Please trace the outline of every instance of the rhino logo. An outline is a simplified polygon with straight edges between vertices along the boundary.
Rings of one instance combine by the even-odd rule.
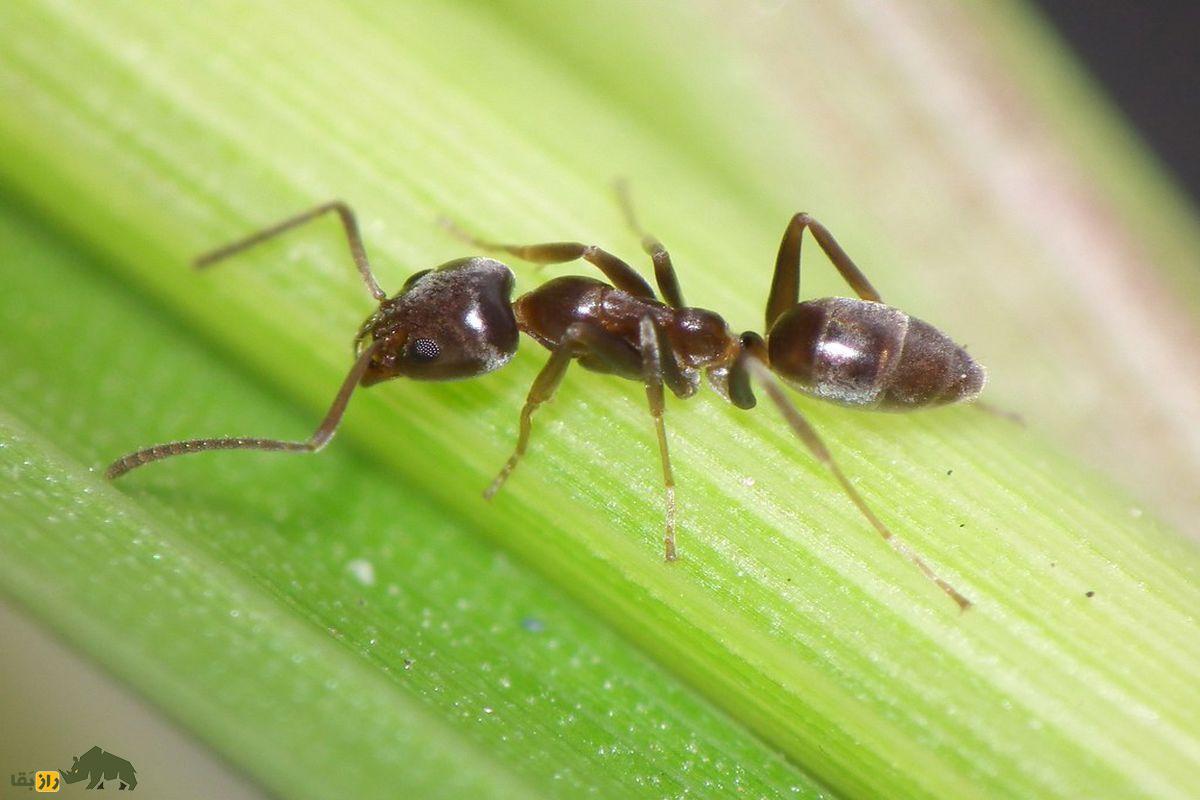
[[[89,779],[86,789],[105,789],[105,781],[117,781],[119,790],[134,790],[137,784],[135,769],[130,762],[111,753],[103,751],[99,746],[94,746],[81,756],[75,758],[71,770],[60,770],[62,781],[69,784]]]

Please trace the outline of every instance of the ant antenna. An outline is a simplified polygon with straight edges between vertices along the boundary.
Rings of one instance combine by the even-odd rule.
[[[200,255],[192,263],[197,268],[205,268],[306,223],[328,212],[336,212],[343,226],[352,257],[365,285],[375,300],[382,301],[388,297],[373,275],[354,213],[346,203],[336,200],[322,204],[283,220],[243,238]]]
[[[205,438],[165,443],[131,453],[116,460],[108,468],[105,474],[108,479],[113,480],[138,467],[168,457],[212,450],[251,449],[269,451],[315,452],[323,448],[334,435],[354,390],[361,381],[374,355],[386,344],[386,340],[378,340],[364,350],[358,358],[345,378],[325,417],[310,438],[304,441],[291,441],[271,439],[239,437],[221,438]]]

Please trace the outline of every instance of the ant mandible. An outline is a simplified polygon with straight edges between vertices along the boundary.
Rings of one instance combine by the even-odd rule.
[[[512,301],[514,274],[501,262],[485,257],[462,258],[411,275],[396,296],[388,297],[374,278],[353,211],[340,200],[323,204],[196,258],[195,267],[206,267],[328,213],[338,215],[362,280],[379,306],[363,323],[354,340],[355,360],[322,422],[306,442],[256,438],[206,438],[155,445],[118,458],[105,472],[110,479],[162,458],[210,450],[248,449],[315,453],[332,438],[355,388],[398,377],[420,380],[453,380],[480,376],[504,366],[514,354],[522,331],[552,352],[535,379],[521,413],[516,449],[483,495],[491,500],[526,453],[535,409],[552,398],[573,359],[589,370],[643,382],[660,449],[666,500],[665,558],[675,560],[675,492],[664,422],[664,386],[681,399],[696,394],[703,370],[711,386],[736,407],[746,410],[757,405],[751,384],[756,380],[812,455],[829,469],[852,503],[881,536],[965,610],[972,604],[887,529],[840,469],[821,439],[786,395],[779,379],[804,394],[847,406],[896,412],[975,400],[985,384],[985,371],[960,347],[934,327],[887,304],[824,226],[804,212],[793,215],[781,241],[766,307],[765,338],[752,331],[736,336],[717,313],[685,304],[668,250],[638,224],[624,184],[617,184],[618,198],[625,217],[652,261],[663,303],[633,267],[601,248],[576,242],[512,245],[477,239],[446,222],[453,234],[478,247],[542,265],[584,260],[597,267],[610,283],[583,276],[557,277]],[[799,302],[801,241],[807,229],[860,299],[834,297]]]

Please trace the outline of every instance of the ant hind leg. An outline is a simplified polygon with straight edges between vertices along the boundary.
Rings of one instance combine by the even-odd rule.
[[[881,303],[881,297],[866,277],[822,224],[806,213],[797,213],[791,219],[780,244],[775,269],[766,307],[766,324],[765,331],[769,331],[777,318],[798,302],[801,260],[801,247],[804,230],[811,229],[814,238],[843,278],[862,299]]]
[[[891,547],[910,561],[928,578],[937,584],[964,612],[973,604],[950,584],[935,573],[931,567],[915,552],[893,534],[874,513],[833,459],[831,454],[816,432],[785,394],[781,386],[764,363],[756,358],[747,358],[747,366],[785,418],[789,426],[815,457],[828,468],[849,498],[859,511]]]

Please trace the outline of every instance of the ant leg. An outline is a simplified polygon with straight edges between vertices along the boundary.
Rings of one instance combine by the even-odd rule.
[[[664,422],[665,399],[663,385],[665,370],[662,354],[665,349],[667,366],[678,374],[678,369],[661,331],[647,315],[640,322],[640,345],[643,375],[650,412],[655,426],[661,458],[666,506],[666,526],[664,540],[665,561],[673,561],[677,559],[675,538],[676,526],[676,507],[675,486]]]
[[[834,461],[828,449],[811,426],[786,396],[781,386],[764,363],[757,358],[746,358],[747,365],[784,417],[795,434],[808,448],[812,454],[830,470],[849,498],[863,515],[891,547],[911,561],[924,575],[935,583],[964,611],[973,604],[947,582],[936,574],[920,556],[901,541],[880,521]]]
[[[641,369],[637,352],[630,349],[623,340],[613,336],[595,324],[578,322],[568,327],[561,341],[553,348],[549,359],[535,378],[521,412],[518,440],[513,453],[483,494],[485,499],[491,500],[502,487],[526,452],[531,432],[533,414],[538,407],[552,398],[561,382],[572,359],[576,357],[592,358],[612,371],[624,375],[638,375]]]
[[[105,474],[108,479],[113,480],[136,468],[160,459],[210,450],[250,449],[271,451],[312,452],[320,450],[332,437],[342,417],[354,390],[361,380],[373,356],[384,342],[380,341],[373,344],[360,355],[345,378],[328,412],[312,436],[303,442],[255,438],[208,438],[165,443],[134,452],[117,459],[108,468]]]
[[[525,245],[503,244],[482,239],[469,234],[444,217],[441,224],[457,238],[487,251],[507,253],[523,260],[541,265],[565,263],[581,259],[594,265],[618,288],[633,295],[653,300],[655,296],[650,286],[628,263],[598,247],[577,242],[559,242]]]
[[[855,292],[864,300],[881,302],[881,297],[868,280],[823,225],[806,213],[797,213],[790,220],[780,245],[766,309],[766,330],[768,331],[779,316],[798,302],[800,273],[801,246],[804,229],[809,228],[822,249],[841,275]]]
[[[267,227],[236,241],[200,255],[193,262],[195,267],[204,268],[315,219],[328,212],[336,212],[342,224],[353,259],[368,290],[376,300],[381,301],[387,297],[373,275],[365,250],[355,215],[348,205],[341,201],[332,201],[317,206]]]
[[[640,237],[643,251],[651,257],[654,266],[656,282],[661,295],[668,305],[681,309],[685,304],[674,268],[669,253],[658,239],[641,228],[635,214],[627,182],[619,179],[614,187],[620,207],[630,228]]]

